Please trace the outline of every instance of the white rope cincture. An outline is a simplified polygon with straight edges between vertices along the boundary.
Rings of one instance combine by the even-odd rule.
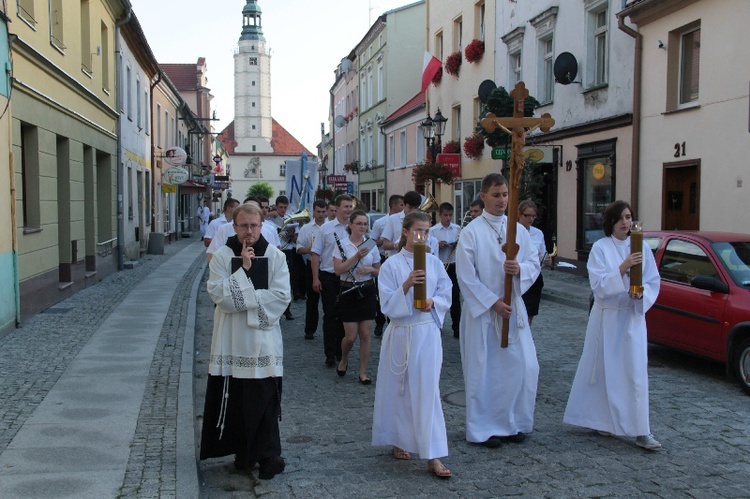
[[[219,441],[222,438],[225,425],[225,421],[227,413],[228,402],[229,394],[228,387],[229,389],[229,376],[225,376],[224,384],[222,394],[222,399],[219,417],[217,423],[216,427],[220,429]]]

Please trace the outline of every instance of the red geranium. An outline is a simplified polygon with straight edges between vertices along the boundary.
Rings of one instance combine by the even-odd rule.
[[[424,185],[429,181],[439,183],[451,184],[454,179],[453,171],[448,166],[427,160],[415,165],[412,170],[412,179],[415,185]]]
[[[466,47],[465,50],[465,54],[466,60],[470,63],[478,62],[482,59],[485,49],[485,42],[474,38]]]
[[[475,132],[466,138],[464,142],[463,148],[465,153],[468,157],[472,159],[476,159],[480,157],[484,148],[484,137],[477,132]]]
[[[443,74],[443,70],[442,65],[438,70],[434,76],[431,81],[433,85],[437,86],[440,84]]]
[[[445,153],[460,153],[461,149],[460,144],[458,140],[452,140],[447,142],[446,142],[443,148],[442,152]]]
[[[445,71],[449,74],[456,76],[458,76],[460,68],[462,61],[462,56],[460,51],[456,51],[448,56],[445,62]]]

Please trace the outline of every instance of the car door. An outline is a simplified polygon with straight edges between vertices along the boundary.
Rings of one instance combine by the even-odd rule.
[[[647,315],[648,332],[649,340],[672,346],[719,360],[723,360],[725,349],[722,333],[722,318],[728,295],[696,288],[690,285],[691,279],[697,275],[708,275],[724,280],[709,255],[710,250],[697,241],[679,237],[672,237],[667,240],[660,260],[658,264],[661,278],[661,289],[656,303]]]

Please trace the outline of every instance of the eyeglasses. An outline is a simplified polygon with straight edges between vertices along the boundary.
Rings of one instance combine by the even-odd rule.
[[[364,227],[368,226],[368,223],[366,222],[355,222],[351,224],[362,227]]]
[[[537,214],[532,214],[522,213],[522,216],[529,218],[533,218],[533,219],[537,218]]]
[[[242,224],[238,225],[234,224],[236,228],[240,228],[244,230],[252,230],[254,231],[260,229],[261,225],[257,224]]]

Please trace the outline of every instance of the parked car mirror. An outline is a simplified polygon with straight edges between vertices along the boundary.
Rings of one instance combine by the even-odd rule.
[[[712,276],[702,275],[697,275],[690,280],[691,286],[696,288],[725,294],[729,294],[729,286],[718,278]]]

